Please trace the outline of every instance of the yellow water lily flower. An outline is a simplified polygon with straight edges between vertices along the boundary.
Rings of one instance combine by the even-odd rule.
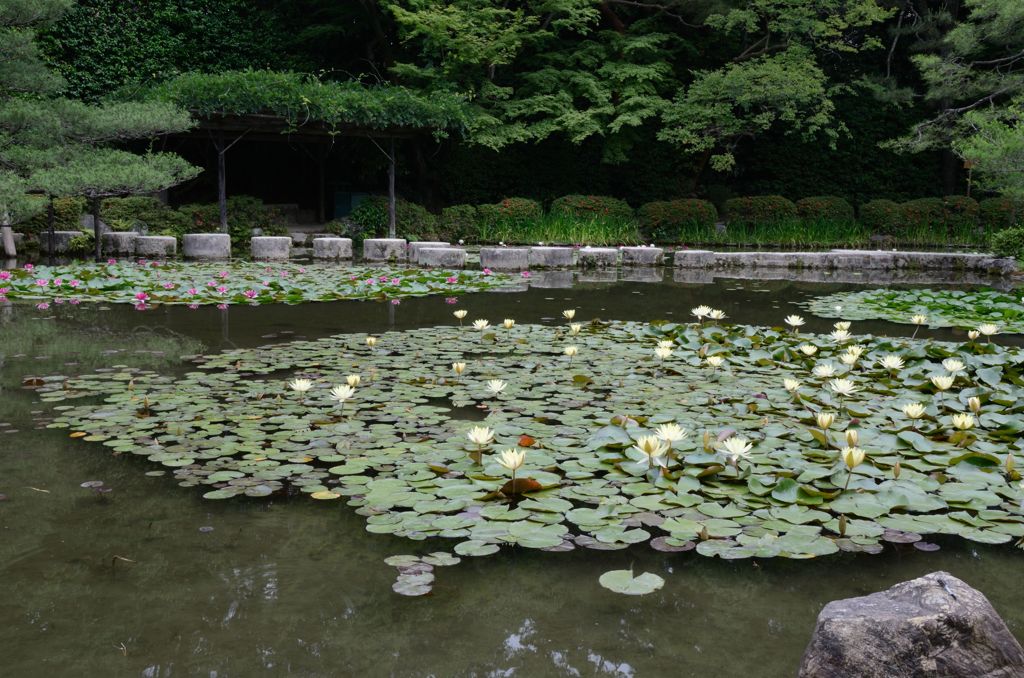
[[[856,447],[858,443],[859,439],[859,433],[857,429],[849,428],[845,431],[844,436],[848,447]]]
[[[563,317],[568,320],[572,320],[575,317],[576,311],[575,309],[567,309],[562,312]]]
[[[952,415],[951,419],[953,425],[956,429],[964,431],[968,430],[974,426],[975,422],[974,416],[969,413],[957,413]]]
[[[499,464],[510,471],[514,471],[522,467],[526,456],[526,451],[521,451],[515,448],[510,448],[501,452],[498,456],[496,460]]]
[[[979,398],[975,396],[973,396],[968,399],[968,404],[969,408],[972,412],[976,414],[980,412],[981,406],[981,402]]]
[[[835,416],[834,413],[828,412],[820,412],[816,414],[816,422],[819,428],[826,430],[832,426],[835,420]]]
[[[916,420],[922,418],[926,412],[926,408],[923,404],[917,403],[909,403],[902,406],[901,410],[905,416],[913,420]]]
[[[300,393],[305,393],[311,389],[313,385],[313,381],[305,378],[296,378],[287,385],[294,391]]]
[[[351,374],[346,376],[346,383],[351,387],[356,387],[360,385],[361,381],[361,375],[357,374]]]
[[[930,381],[937,390],[941,392],[950,389],[954,383],[955,377],[951,375],[930,375]]]
[[[658,426],[655,430],[655,437],[666,442],[670,445],[687,437],[689,433],[686,429],[674,423],[669,423]]]
[[[855,446],[851,446],[843,449],[841,453],[842,458],[847,467],[852,470],[864,462],[867,454],[860,448]]]
[[[481,447],[490,444],[494,438],[494,432],[490,429],[486,427],[473,427],[468,431],[467,436],[471,442]]]

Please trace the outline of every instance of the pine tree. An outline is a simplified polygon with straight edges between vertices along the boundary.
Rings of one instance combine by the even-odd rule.
[[[199,170],[173,154],[147,152],[141,155],[118,149],[114,145],[188,129],[193,124],[187,112],[167,103],[133,102],[92,106],[58,96],[63,81],[41,61],[36,45],[36,30],[60,17],[71,5],[70,0],[0,0],[0,220],[4,247],[9,257],[15,254],[11,227],[40,211],[46,202],[37,197],[85,196],[92,202],[97,259],[101,252],[99,202],[105,197],[160,191],[195,176]]]

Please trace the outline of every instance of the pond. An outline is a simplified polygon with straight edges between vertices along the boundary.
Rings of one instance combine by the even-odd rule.
[[[341,502],[315,502],[303,497],[206,501],[198,488],[178,488],[172,478],[146,476],[152,464],[42,428],[54,415],[36,391],[19,387],[26,378],[124,365],[177,375],[188,371],[179,356],[353,333],[363,335],[452,324],[452,305],[439,296],[403,299],[400,305],[360,301],[264,306],[159,306],[139,313],[127,305],[0,308],[3,354],[0,366],[0,615],[0,664],[5,675],[39,675],[48,671],[71,675],[415,675],[788,676],[794,673],[822,605],[834,599],[865,594],[935,570],[947,570],[985,593],[1018,637],[1024,636],[1024,592],[1017,582],[1023,555],[1010,544],[989,546],[951,537],[931,539],[942,549],[926,553],[907,544],[888,544],[880,555],[841,553],[808,560],[774,558],[727,561],[688,553],[661,553],[644,544],[613,552],[582,549],[560,554],[516,547],[440,569],[431,595],[411,599],[392,592],[395,570],[382,562],[391,555],[452,549],[444,539],[416,542],[366,531],[366,519]],[[698,303],[721,309],[736,323],[777,326],[790,313],[805,313],[808,332],[830,332],[833,320],[810,315],[797,304],[821,295],[863,289],[864,285],[724,279],[702,284],[680,283],[658,270],[643,281],[578,282],[573,287],[539,287],[540,276],[528,290],[479,292],[459,297],[470,318],[515,318],[519,324],[560,325],[564,308],[578,308],[578,319],[687,322]],[[645,597],[622,596],[602,588],[597,579],[609,569],[630,569],[662,575],[665,587]],[[915,330],[909,325],[866,320],[856,322],[857,332],[906,337]],[[952,329],[934,329],[928,335],[940,340],[963,336]],[[1020,335],[1002,335],[999,343],[1021,345]],[[102,479],[106,494],[80,485]]]

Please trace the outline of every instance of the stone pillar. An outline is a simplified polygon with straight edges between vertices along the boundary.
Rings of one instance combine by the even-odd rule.
[[[220,260],[231,259],[231,243],[230,236],[225,233],[201,233],[199,234],[187,234],[182,237],[182,252],[185,259],[206,260]]]

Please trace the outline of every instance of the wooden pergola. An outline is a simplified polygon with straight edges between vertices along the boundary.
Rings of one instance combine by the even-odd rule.
[[[368,138],[388,159],[388,189],[389,237],[396,237],[396,142],[401,139],[410,139],[430,128],[398,127],[377,128],[346,124],[330,126],[320,121],[310,121],[296,126],[280,116],[265,114],[223,114],[203,115],[193,112],[198,124],[194,130],[172,136],[193,136],[198,133],[208,135],[217,153],[217,179],[220,226],[223,232],[228,232],[226,175],[227,171],[226,153],[242,139],[257,141],[290,143],[298,141],[322,149],[310,154],[317,163],[318,173],[318,218],[323,222],[326,199],[326,161],[336,137]]]

